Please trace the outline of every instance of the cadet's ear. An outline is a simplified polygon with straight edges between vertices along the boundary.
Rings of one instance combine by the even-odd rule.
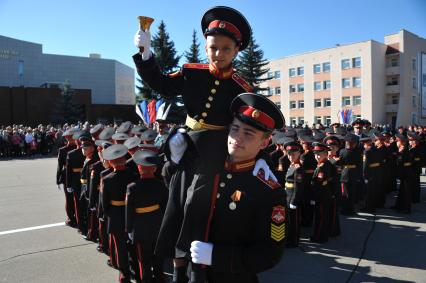
[[[266,134],[266,135],[262,137],[261,148],[262,149],[266,148],[269,144],[270,138],[271,138],[269,134]]]

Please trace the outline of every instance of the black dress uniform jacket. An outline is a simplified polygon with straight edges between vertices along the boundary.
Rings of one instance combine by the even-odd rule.
[[[127,185],[137,180],[137,175],[129,169],[125,168],[127,169],[114,171],[106,176],[103,180],[102,202],[103,210],[104,214],[108,217],[108,233],[121,233],[125,231],[125,196],[126,198]]]
[[[80,176],[81,178],[81,173],[85,158],[80,148],[76,148],[68,153],[67,157],[66,168],[66,188],[70,187],[78,191],[78,195],[80,193],[81,185]]]
[[[58,162],[56,178],[56,184],[65,184],[66,178],[66,161],[68,152],[75,149],[77,147],[73,144],[68,144],[65,146],[60,148],[58,154]]]
[[[101,172],[105,169],[102,163],[102,161],[97,161],[92,165],[90,169],[91,169],[89,187],[89,208],[93,208],[98,206],[99,201],[100,183],[100,176]]]
[[[256,274],[271,268],[278,263],[284,250],[286,222],[286,194],[284,190],[278,183],[267,181],[261,176],[253,177],[252,172],[255,160],[241,163],[226,163],[225,169],[215,178],[215,184],[212,196],[214,200],[211,209],[211,222],[206,240],[213,243],[212,265],[207,268],[207,278],[210,283],[218,282],[222,283],[231,282],[258,282]]]

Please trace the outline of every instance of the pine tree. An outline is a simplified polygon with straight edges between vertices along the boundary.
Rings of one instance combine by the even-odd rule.
[[[71,86],[71,85],[67,79],[63,84],[63,88],[61,92],[61,96],[55,106],[52,117],[52,121],[56,123],[62,124],[67,123],[75,123],[79,121],[84,120],[84,113],[83,106],[73,103],[74,97],[74,91]]]
[[[159,65],[161,72],[166,73],[173,72],[171,71],[175,70],[179,63],[180,57],[176,55],[176,50],[173,42],[170,38],[168,32],[166,31],[166,27],[165,23],[161,20],[158,30],[157,34],[153,36],[152,43],[151,42],[153,52],[158,65]],[[154,91],[140,79],[137,80],[143,86],[136,86],[139,92],[137,99],[139,101],[153,98],[158,97],[158,94]]]
[[[247,47],[242,51],[240,53],[234,65],[238,70],[241,75],[254,87],[254,93],[257,93],[261,91],[266,90],[266,88],[260,88],[259,85],[262,81],[263,82],[269,79],[263,76],[271,70],[265,66],[268,66],[268,61],[263,58],[264,54],[257,43],[253,37],[252,37]]]
[[[185,59],[186,57],[186,62],[189,63],[200,63],[204,61],[200,59],[200,43],[198,43],[197,35],[195,29],[193,30],[192,39],[192,43],[189,49],[189,51],[185,51],[184,54]]]

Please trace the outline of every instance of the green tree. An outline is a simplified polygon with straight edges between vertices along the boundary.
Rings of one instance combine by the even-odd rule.
[[[161,20],[158,30],[157,34],[153,36],[151,45],[152,44],[153,53],[162,73],[168,73],[174,71],[179,64],[180,56],[177,56],[177,53],[174,44],[166,30],[166,26],[163,20],[162,22]],[[140,79],[137,80],[142,85],[137,87],[139,94],[136,101],[154,98],[159,95]]]
[[[266,90],[268,88],[260,88],[259,84],[269,79],[264,76],[270,69],[266,67],[268,65],[268,61],[263,58],[264,54],[255,40],[253,36],[246,49],[240,52],[237,60],[235,60],[235,66],[238,70],[241,75],[254,87],[254,92],[257,93],[260,91]]]
[[[189,51],[185,51],[184,54],[185,59],[186,57],[186,62],[189,63],[200,63],[204,61],[200,58],[200,43],[198,42],[197,35],[195,29],[193,31],[192,37],[192,41]]]
[[[68,123],[75,123],[84,120],[84,112],[83,105],[81,105],[74,103],[74,91],[71,86],[71,85],[67,79],[63,85],[63,89],[62,89],[60,98],[57,102],[53,111],[52,120],[53,122],[61,124]]]

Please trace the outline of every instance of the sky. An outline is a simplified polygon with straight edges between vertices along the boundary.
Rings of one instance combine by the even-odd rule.
[[[44,53],[80,56],[86,56],[90,53],[100,53],[103,58],[114,59],[134,68],[131,56],[138,51],[133,44],[133,37],[138,28],[137,15],[149,16],[156,19],[151,28],[151,34],[155,34],[161,19],[165,22],[166,28],[179,54],[190,48],[192,31],[196,30],[201,46],[204,46],[204,39],[201,34],[200,21],[203,14],[208,8],[219,5],[230,6],[242,12],[251,24],[254,37],[264,52],[266,59],[274,59],[324,48],[332,47],[336,44],[347,44],[371,39],[382,42],[385,35],[392,34],[404,28],[426,39],[426,0],[335,0],[299,1],[277,0],[262,1],[256,0],[230,0],[224,1],[202,0],[162,0],[123,0],[117,1],[93,0],[0,0],[0,35],[42,44]]]

